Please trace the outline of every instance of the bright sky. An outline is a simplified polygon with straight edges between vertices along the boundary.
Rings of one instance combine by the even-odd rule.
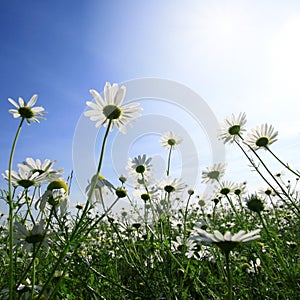
[[[300,91],[299,87],[300,53],[300,1],[198,1],[128,1],[29,1],[0,1],[0,68],[1,74],[0,107],[0,169],[2,174],[7,168],[10,149],[18,124],[7,111],[12,107],[6,98],[18,99],[21,95],[27,102],[35,92],[39,95],[38,103],[48,111],[47,121],[23,127],[14,159],[14,166],[28,157],[57,160],[57,167],[64,167],[66,178],[73,168],[72,155],[73,138],[76,126],[85,108],[85,100],[92,100],[88,90],[93,88],[101,92],[106,81],[119,83],[146,77],[160,78],[174,81],[189,88],[203,98],[219,122],[232,113],[247,112],[249,129],[263,123],[273,124],[279,132],[279,140],[272,149],[284,160],[299,168],[298,156],[300,131],[299,107]],[[179,120],[185,114],[174,107],[164,107],[162,102],[141,101],[145,114],[164,116],[194,141],[198,154],[200,168],[210,165],[212,161],[208,140],[201,128],[186,119]],[[228,164],[227,179],[235,181],[251,180],[247,172],[247,160],[233,147],[226,147],[226,160]],[[125,149],[127,155],[146,154],[157,156],[155,161],[165,163],[159,155],[167,154],[149,145],[154,143],[157,131],[151,131],[148,124],[139,142],[127,141],[131,149]],[[74,202],[83,200],[76,192]],[[5,187],[5,182],[1,177],[0,186]],[[178,161],[185,159],[177,152]],[[282,171],[281,167],[276,166],[275,171]],[[173,115],[162,113],[164,109]],[[143,143],[148,150],[143,150]],[[113,149],[108,155],[117,151]],[[115,139],[108,144],[113,145]]]

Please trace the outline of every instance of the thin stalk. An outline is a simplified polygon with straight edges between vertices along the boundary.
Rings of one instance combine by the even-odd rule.
[[[293,170],[288,166],[289,165],[285,163],[276,155],[275,154],[269,147],[265,147],[267,151],[268,150],[270,152],[273,157],[287,169],[291,172],[298,177],[300,177],[300,174]]]
[[[230,269],[229,257],[230,251],[225,251],[226,270],[227,280],[227,288],[228,286],[227,297],[225,297],[229,300],[232,300],[232,281]]]
[[[258,215],[261,222],[269,238],[273,245],[273,247],[281,265],[281,266],[285,271],[289,279],[289,280],[294,281],[293,277],[291,275],[288,267],[285,260],[284,259],[278,249],[277,245],[274,241],[269,231],[263,218],[260,211],[259,213],[258,211]]]
[[[34,290],[36,278],[36,260],[34,257],[33,261],[32,270],[32,284],[31,282],[32,287],[31,291],[31,295],[30,299],[33,300],[34,298]],[[33,247],[33,254],[35,254],[36,250],[36,245],[34,242]]]
[[[167,171],[167,176],[169,176],[170,170],[171,158],[171,154],[173,147],[171,144],[168,156],[168,160]]]
[[[239,143],[235,141],[235,142],[239,147],[247,158],[256,171],[266,183],[282,201],[288,205],[288,204],[286,201],[280,194],[265,177],[262,173],[254,163],[253,161],[246,152],[243,148]],[[283,192],[288,198],[292,203],[292,204],[297,211],[299,212],[299,209],[290,198],[289,196],[281,186],[279,182],[276,179],[273,174],[269,171],[267,167],[261,159],[253,149],[248,145],[248,146],[255,154],[265,168],[275,181],[280,187]],[[295,211],[293,212],[295,212],[297,216],[299,216],[297,212]]]
[[[15,136],[10,154],[9,160],[8,177],[8,190],[9,212],[9,300],[13,300],[14,288],[14,278],[13,257],[13,238],[14,210],[14,206],[12,194],[12,179],[11,177],[13,160],[14,154],[16,147],[17,142],[23,122],[26,119],[22,118],[19,125]]]
[[[291,203],[297,211],[298,211],[297,216],[299,216],[300,210],[298,207],[291,198],[290,196],[282,186],[279,182],[266,165],[254,149],[253,149],[248,145],[246,144],[251,150],[261,163],[268,173],[280,188],[284,195],[289,199]]]

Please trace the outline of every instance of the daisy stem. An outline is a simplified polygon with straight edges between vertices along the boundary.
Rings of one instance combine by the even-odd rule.
[[[33,259],[32,272],[32,281],[31,285],[32,287],[31,292],[31,296],[30,298],[31,300],[34,299],[34,289],[36,278],[36,258],[34,257]],[[33,247],[33,257],[34,255],[35,257],[36,250],[36,245],[34,242]]]
[[[171,144],[168,156],[168,160],[167,171],[167,176],[169,176],[170,170],[171,159],[171,155],[173,147]]]
[[[293,277],[291,275],[288,267],[286,263],[286,262],[282,256],[282,255],[279,251],[277,245],[273,239],[270,233],[262,216],[261,212],[258,212],[258,215],[261,222],[269,238],[273,245],[273,247],[278,258],[280,264],[283,269],[285,270],[286,274],[292,282],[294,281]]]
[[[275,154],[269,147],[265,147],[271,154],[275,159],[279,161],[282,165],[295,175],[299,178],[300,177],[300,173],[298,173],[290,168],[288,165],[289,164],[286,164],[276,155]]]
[[[242,221],[240,216],[236,209],[236,208],[233,203],[231,199],[227,194],[226,197],[231,207],[234,212],[239,223],[242,224]]]
[[[103,139],[101,151],[100,156],[99,162],[96,174],[98,175],[101,169],[102,165],[103,158],[104,154],[105,147],[108,135],[112,122],[111,118],[110,120],[109,118],[109,122]]]
[[[295,212],[299,218],[299,216],[300,210],[296,204],[294,202],[290,196],[282,186],[280,183],[272,173],[260,157],[254,149],[247,144],[247,145],[258,159],[261,163],[268,173],[280,188],[284,195],[289,199],[291,203],[297,211],[298,212]],[[286,202],[275,189],[273,189],[278,196],[285,202]]]
[[[187,236],[186,238],[187,227],[186,224],[187,220],[188,208],[191,197],[191,193],[188,198],[187,203],[185,208],[184,219],[184,244],[186,241]]]
[[[235,142],[239,147],[247,158],[256,171],[261,177],[276,194],[282,201],[288,205],[286,202],[286,201],[280,194],[271,184],[265,177],[259,169],[254,163],[252,158],[250,157],[249,156],[241,145],[236,141]],[[279,186],[283,192],[292,203],[292,204],[299,213],[299,208],[295,205],[293,201],[291,201],[290,197],[282,187],[278,181],[274,176],[269,170],[262,160],[254,150],[247,144],[246,144],[254,153],[265,168],[267,171]],[[295,212],[297,216],[299,216],[297,212],[295,211],[293,212]]]
[[[71,240],[75,237],[78,230],[89,208],[89,204],[91,203],[92,195],[93,197],[93,192],[97,183],[99,173],[100,173],[101,168],[103,160],[104,152],[107,139],[108,135],[112,122],[112,121],[110,118],[108,125],[103,139],[101,151],[98,165],[97,170],[95,176],[92,177],[91,186],[90,190],[89,190],[87,202],[82,213],[80,218],[78,222],[75,226],[71,235]]]
[[[13,238],[14,210],[14,206],[12,194],[12,167],[14,154],[16,147],[17,142],[20,132],[22,126],[25,119],[23,118],[22,118],[17,130],[13,143],[9,159],[8,180],[8,190],[9,212],[9,300],[13,300],[14,298],[14,278],[13,257]]]
[[[230,251],[225,251],[225,257],[226,267],[227,283],[228,288],[227,295],[227,300],[232,300],[232,281],[230,269],[230,261],[229,257]]]

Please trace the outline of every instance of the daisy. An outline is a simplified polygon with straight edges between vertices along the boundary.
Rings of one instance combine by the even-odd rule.
[[[146,202],[147,201],[152,200],[150,199],[157,198],[158,196],[158,190],[156,186],[153,186],[149,188],[148,187],[146,191],[145,188],[140,187],[142,188],[136,187],[133,192],[133,193],[136,198],[139,198]]]
[[[19,168],[19,172],[17,172],[13,170],[11,172],[11,181],[13,186],[16,187],[20,186],[26,189],[32,186],[39,186],[46,181],[46,177],[45,174],[39,174],[39,172],[32,173],[24,170],[25,169]],[[5,178],[4,179],[8,180],[9,175],[9,171],[7,169],[4,176],[4,174],[1,175]]]
[[[39,123],[39,119],[43,120],[46,119],[42,117],[45,113],[44,108],[42,107],[33,107],[37,101],[38,95],[33,95],[26,105],[26,103],[20,96],[19,99],[19,104],[16,103],[13,99],[9,98],[8,101],[17,108],[15,109],[10,109],[9,111],[13,116],[15,118],[21,118],[26,119],[27,124],[29,125],[31,119],[34,123],[35,122]]]
[[[224,176],[225,170],[226,165],[223,163],[215,163],[214,165],[206,168],[206,170],[202,171],[202,182],[205,183],[211,183],[217,181],[218,181]]]
[[[129,170],[129,175],[133,177],[138,179],[142,179],[147,182],[150,178],[152,173],[152,165],[151,163],[152,159],[151,157],[147,157],[145,153],[144,155],[140,155],[131,159],[129,159],[126,169]],[[142,185],[145,182],[141,182]]]
[[[213,233],[209,233],[204,230],[200,229],[198,229],[198,235],[192,237],[190,238],[199,242],[213,243],[220,247],[222,251],[230,251],[236,247],[239,243],[242,243],[258,239],[259,238],[260,238],[259,232],[260,234],[260,229],[255,230],[247,233],[243,230],[240,230],[238,233],[234,234],[228,231],[223,235],[222,233],[217,230],[213,231]]]
[[[271,125],[265,124],[261,124],[263,125],[258,126],[249,133],[245,142],[247,144],[253,149],[256,150],[262,148],[266,149],[270,145],[276,141],[277,141],[278,132],[274,131],[274,127]]]
[[[218,188],[217,192],[222,195],[225,196],[226,196],[234,192],[237,187],[238,186],[234,183],[229,181],[224,181],[222,182],[221,182],[219,187]]]
[[[87,195],[89,195],[91,191],[92,187],[93,189],[93,195],[90,195],[91,199],[95,199],[95,201],[99,203],[105,208],[104,203],[103,194],[107,197],[109,196],[108,191],[106,190],[108,190],[112,193],[117,189],[107,180],[106,180],[104,176],[100,174],[93,176],[91,183],[87,186],[86,191]],[[93,181],[96,180],[96,182]]]
[[[264,210],[264,203],[262,199],[255,194],[252,194],[247,200],[247,207],[252,211],[259,213]]]
[[[45,210],[46,204],[48,204],[52,207],[54,207],[56,211],[60,208],[60,215],[62,216],[66,214],[67,209],[69,206],[68,188],[67,184],[63,181],[59,179],[52,181],[48,186],[46,191],[45,192],[42,196],[40,203],[40,208],[43,212]]]
[[[161,189],[162,189],[169,194],[176,192],[182,192],[187,186],[181,179],[177,178],[171,180],[168,176],[167,179],[162,181],[159,185]]]
[[[174,147],[173,148],[180,144],[182,142],[182,138],[174,133],[175,132],[169,131],[162,135],[160,141],[163,148],[169,149],[170,147]]]
[[[130,103],[122,106],[125,96],[126,90],[126,86],[121,86],[119,90],[118,84],[111,85],[108,81],[104,88],[104,100],[102,97],[96,90],[90,90],[90,94],[91,93],[96,103],[88,101],[86,103],[92,110],[85,111],[84,115],[88,117],[93,121],[96,121],[96,128],[102,125],[107,126],[107,124],[111,122],[111,126],[110,130],[113,130],[114,124],[122,133],[126,134],[126,127],[131,121],[140,116],[140,111],[143,110],[139,107],[139,103]]]
[[[219,137],[220,140],[223,140],[224,144],[228,143],[232,143],[237,140],[241,138],[242,133],[246,131],[244,127],[246,123],[246,114],[244,113],[238,113],[240,114],[236,117],[233,113],[231,117],[226,117],[226,118],[221,126],[221,131]]]
[[[47,180],[52,181],[61,178],[63,172],[62,168],[55,170],[52,168],[56,163],[56,161],[51,162],[48,158],[43,163],[38,159],[34,160],[33,158],[26,158],[26,159],[22,164],[18,164],[18,169],[22,169],[26,172],[33,174],[37,172],[37,173],[41,174],[45,174]]]
[[[42,246],[44,246],[48,247],[48,242],[47,237],[49,236],[49,232],[45,230],[45,220],[41,220],[41,221],[33,226],[31,230],[28,230],[25,225],[24,225],[17,221],[14,224],[14,229],[15,233],[14,234],[15,244],[19,244],[23,245],[23,249],[27,251],[31,251],[32,247],[36,244],[41,243]]]

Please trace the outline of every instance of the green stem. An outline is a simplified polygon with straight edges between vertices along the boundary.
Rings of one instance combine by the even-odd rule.
[[[229,259],[229,255],[230,251],[225,251],[226,270],[227,276],[227,287],[228,285],[227,298],[228,300],[232,300],[232,281],[230,269]]]
[[[34,257],[33,261],[32,270],[32,281],[31,286],[32,284],[31,294],[31,298],[30,298],[31,300],[34,299],[34,289],[36,278],[36,260]],[[34,243],[33,245],[33,255],[35,256],[36,249],[36,245]]]
[[[293,206],[297,211],[298,212],[295,212],[299,218],[299,216],[300,210],[296,204],[294,202],[290,196],[282,186],[280,183],[272,173],[260,157],[254,149],[252,149],[252,147],[247,144],[246,144],[251,150],[261,163],[268,173],[276,183],[279,187],[283,193],[290,201]],[[277,195],[280,194],[275,190],[274,190]],[[285,200],[282,201],[286,202]],[[282,196],[281,199],[283,199]]]
[[[289,164],[286,164],[276,155],[275,154],[269,147],[265,147],[271,154],[275,159],[279,161],[282,165],[295,175],[298,177],[300,177],[300,174],[291,169],[288,165]]]
[[[171,158],[171,154],[173,147],[171,144],[168,156],[168,160],[167,171],[167,176],[169,176],[170,170]]]
[[[252,158],[250,157],[249,156],[240,144],[236,141],[235,142],[239,147],[247,158],[256,171],[267,184],[282,201],[288,205],[287,201],[283,198],[280,194],[265,177],[262,173],[254,163]],[[290,197],[282,187],[278,181],[274,176],[269,170],[262,160],[254,150],[247,144],[246,144],[251,150],[259,160],[265,168],[281,189],[282,190],[284,194],[291,202],[296,211],[294,209],[294,211],[298,217],[299,215],[299,208],[295,204]]]
[[[273,239],[270,233],[262,216],[260,212],[259,211],[258,215],[261,222],[270,240],[270,241],[273,245],[273,247],[280,263],[282,268],[285,270],[287,277],[288,275],[289,280],[293,282],[294,280],[292,275],[291,277],[291,274],[286,262],[279,251],[277,245]]]
[[[8,180],[8,190],[9,212],[9,300],[13,300],[14,296],[14,278],[13,257],[13,238],[14,210],[14,206],[12,194],[12,179],[11,177],[13,160],[14,154],[16,147],[17,142],[23,122],[26,119],[22,118],[17,130],[13,143],[9,159]]]

